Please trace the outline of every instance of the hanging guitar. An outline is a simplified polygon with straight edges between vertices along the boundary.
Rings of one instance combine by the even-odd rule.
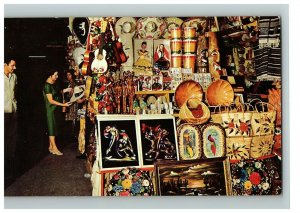
[[[108,19],[109,29],[107,33],[106,31],[106,35],[108,42],[107,48],[109,52],[109,53],[106,59],[110,63],[108,64],[112,64],[112,61],[116,63],[118,68],[122,63],[123,63],[127,61],[127,57],[124,52],[123,48],[122,43],[118,41],[118,37],[115,31],[114,25],[113,21],[109,20]],[[110,33],[113,32],[113,36],[112,33]]]
[[[94,54],[92,50],[92,45],[88,45],[88,47],[85,53],[84,54],[84,59],[83,64],[81,70],[82,75],[87,76],[92,74],[91,64],[94,58]]]
[[[103,74],[107,71],[108,65],[106,59],[106,52],[103,48],[104,44],[104,35],[102,32],[98,40],[98,49],[95,51],[94,56],[95,57],[91,65],[92,72],[95,73],[99,74]]]

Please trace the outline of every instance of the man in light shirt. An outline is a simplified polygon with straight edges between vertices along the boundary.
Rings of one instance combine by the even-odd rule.
[[[4,63],[4,121],[4,136],[5,150],[4,154],[5,158],[5,186],[15,178],[16,172],[16,156],[17,130],[18,123],[17,120],[17,102],[15,96],[16,87],[17,83],[17,77],[14,72],[16,68],[16,63],[15,59],[11,57],[6,57]]]

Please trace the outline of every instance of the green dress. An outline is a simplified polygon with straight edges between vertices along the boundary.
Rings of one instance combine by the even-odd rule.
[[[49,102],[47,97],[46,94],[52,94],[53,100],[60,102],[61,102],[61,98],[59,93],[55,86],[55,85],[45,82],[47,83],[44,85],[43,94],[45,103],[47,119],[48,133],[49,136],[57,136],[58,134],[58,124],[59,110],[61,107],[54,105]]]

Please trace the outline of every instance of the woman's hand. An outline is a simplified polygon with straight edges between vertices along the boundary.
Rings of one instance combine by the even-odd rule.
[[[68,103],[63,103],[62,106],[64,107],[68,107],[73,104],[70,102],[66,102]]]

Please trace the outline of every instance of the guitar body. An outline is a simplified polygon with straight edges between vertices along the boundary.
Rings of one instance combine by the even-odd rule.
[[[92,63],[91,66],[92,72],[95,73],[99,74],[103,74],[107,71],[108,65],[105,59],[106,57],[106,52],[103,48],[102,52],[102,56],[101,58],[103,59],[99,59],[99,51],[101,50],[97,49],[94,54],[95,58]]]
[[[115,41],[114,48],[114,50],[116,58],[116,63],[118,64],[125,63],[127,60],[126,54],[124,52],[122,43],[118,41]]]
[[[81,69],[82,75],[87,76],[87,75],[91,75],[92,73],[91,64],[94,58],[94,54],[93,52],[88,50],[88,51],[85,52],[84,57],[84,61],[83,65]]]

